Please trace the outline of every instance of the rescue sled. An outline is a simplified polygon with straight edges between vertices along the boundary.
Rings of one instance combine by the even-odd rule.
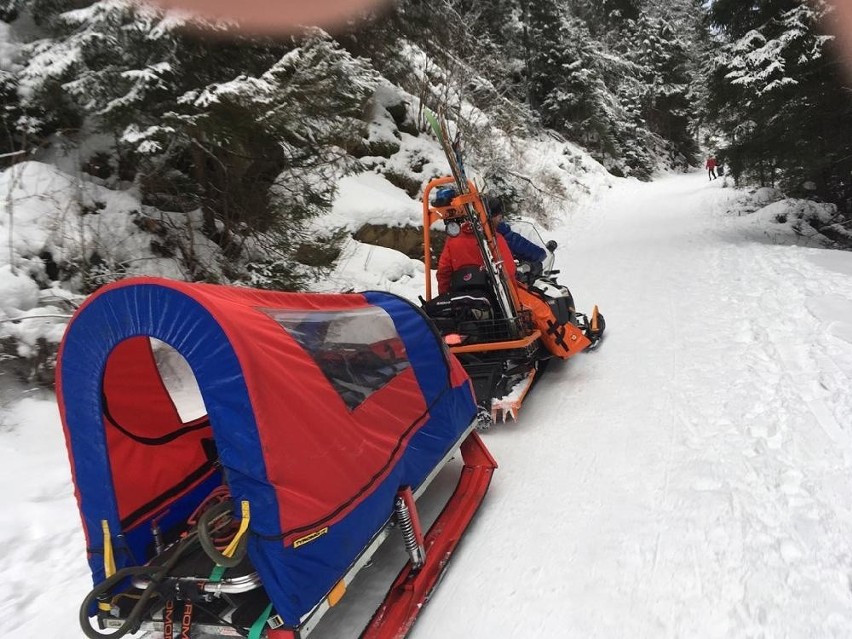
[[[469,379],[420,309],[401,298],[382,292],[340,295],[293,294],[140,277],[106,286],[90,297],[73,318],[62,341],[57,370],[57,393],[95,587],[81,605],[79,621],[87,638],[119,637],[140,631],[154,631],[165,637],[236,636],[272,639],[304,639],[345,594],[352,581],[387,537],[394,535],[411,557],[362,636],[373,639],[405,637],[485,495],[496,464],[474,431],[476,405]],[[159,370],[151,339],[169,345],[185,359],[195,377],[207,414],[185,423]],[[448,461],[459,453],[464,464],[457,487],[428,533],[421,530],[416,501]]]
[[[540,272],[531,271],[530,265],[519,265],[517,282],[506,275],[485,201],[475,184],[466,177],[459,143],[450,139],[446,119],[427,111],[427,118],[441,141],[453,175],[430,180],[423,191],[424,264],[431,264],[431,226],[442,220],[449,235],[458,234],[462,224],[470,224],[481,254],[483,266],[469,268],[454,274],[451,292],[433,298],[431,272],[426,268],[424,309],[437,325],[452,353],[457,356],[472,380],[479,408],[478,424],[481,430],[510,417],[515,419],[526,396],[551,359],[567,359],[599,344],[604,334],[605,320],[596,305],[589,315],[576,311],[570,291],[556,281],[557,271],[552,269],[554,242],[548,245],[549,259]]]

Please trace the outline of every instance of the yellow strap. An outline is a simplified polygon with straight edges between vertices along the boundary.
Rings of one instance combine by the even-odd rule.
[[[223,556],[232,557],[237,547],[240,540],[248,529],[250,518],[250,510],[248,501],[245,500],[241,502],[241,515],[242,517],[239,529],[230,543],[223,552]]]
[[[104,566],[105,576],[108,578],[115,574],[116,570],[110,532],[109,525],[107,520],[102,520],[102,527],[104,539]]]

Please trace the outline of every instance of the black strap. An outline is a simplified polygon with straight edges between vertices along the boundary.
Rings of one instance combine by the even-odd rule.
[[[169,599],[164,603],[163,618],[163,631],[164,639],[174,639],[174,621],[175,603],[173,599]]]
[[[552,320],[548,319],[548,327],[547,334],[554,336],[555,343],[567,352],[571,352],[564,338],[566,333],[566,329],[564,325],[554,323]]]
[[[188,600],[184,602],[183,612],[181,618],[181,626],[180,639],[191,639],[191,633],[193,610],[193,602]]]
[[[146,437],[133,433],[120,425],[112,415],[109,410],[106,394],[102,394],[102,400],[104,416],[108,422],[125,435],[130,438],[139,443],[152,446],[166,444],[190,432],[196,431],[210,426],[209,418],[205,417],[198,421],[191,422],[174,431],[163,436],[154,438]]]

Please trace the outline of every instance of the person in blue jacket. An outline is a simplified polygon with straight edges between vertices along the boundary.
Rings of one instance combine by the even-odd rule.
[[[519,261],[541,264],[547,256],[546,250],[512,230],[510,226],[504,219],[504,210],[502,200],[496,197],[490,196],[487,201],[488,208],[495,230],[504,237],[512,253],[513,257]]]

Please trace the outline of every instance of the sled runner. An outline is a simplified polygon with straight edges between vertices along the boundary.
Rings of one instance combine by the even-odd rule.
[[[353,580],[388,536],[404,544],[410,558],[363,636],[378,639],[404,637],[443,572],[449,558],[482,501],[496,464],[473,430],[476,407],[469,379],[420,309],[401,298],[382,292],[341,295],[296,294],[138,278],[103,287],[78,310],[63,338],[57,370],[57,393],[95,587],[81,605],[80,624],[87,637],[118,637],[149,629],[167,637],[236,636],[273,639],[304,639],[345,594]],[[152,351],[152,338],[170,345],[187,361],[198,385],[207,415],[186,423],[180,416]],[[464,464],[456,490],[429,531],[421,531],[416,501],[451,458],[460,454]]]
[[[487,206],[475,184],[466,177],[458,139],[451,140],[445,118],[427,111],[427,118],[442,144],[453,175],[432,180],[425,187],[423,197],[424,264],[431,264],[431,246],[430,227],[442,220],[450,235],[457,235],[465,224],[476,240],[482,260],[482,267],[467,267],[454,273],[450,291],[433,298],[431,272],[427,267],[423,308],[432,318],[451,350],[459,359],[472,380],[479,408],[479,426],[486,429],[494,422],[515,418],[531,387],[552,358],[565,359],[599,344],[604,334],[605,322],[597,307],[588,316],[576,311],[570,291],[555,280],[558,271],[552,269],[554,243],[550,243],[548,260],[537,273],[528,265],[519,265],[517,281],[507,275]],[[485,312],[483,300],[491,307]]]

